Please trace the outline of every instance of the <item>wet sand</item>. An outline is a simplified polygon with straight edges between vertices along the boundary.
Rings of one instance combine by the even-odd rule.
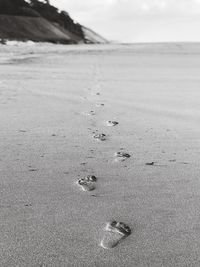
[[[0,265],[4,267],[13,266],[36,266],[125,267],[167,267],[200,266],[200,185],[199,176],[200,164],[200,44],[109,45],[101,46],[65,46],[44,44],[28,46],[0,46],[0,212]],[[131,228],[131,234],[110,251],[100,247],[106,223],[114,220],[123,222]],[[76,181],[93,174],[97,179],[94,190],[82,191]],[[116,160],[117,151],[131,155],[123,160]],[[93,137],[105,133],[105,140],[101,141]],[[108,127],[107,121],[119,122],[113,127]]]

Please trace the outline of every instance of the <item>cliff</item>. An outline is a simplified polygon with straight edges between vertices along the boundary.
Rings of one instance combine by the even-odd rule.
[[[0,15],[0,38],[3,39],[16,40],[23,41],[30,40],[38,42],[48,42],[68,44],[73,43],[77,43],[71,36],[64,33],[51,23],[45,19],[41,17],[30,17],[18,16],[4,15]]]
[[[89,31],[90,30],[79,24],[74,22],[73,20],[66,11],[60,11],[54,6],[50,5],[49,1],[45,1],[41,2],[37,0],[0,0],[0,39],[18,40],[22,41],[29,40],[41,42],[45,41],[46,42],[61,43],[65,44],[88,43],[99,43],[99,41],[96,42],[94,37],[90,34],[88,34]]]
[[[103,44],[108,43],[108,40],[107,40],[92,30],[84,26],[81,26],[84,34],[85,42],[87,43],[96,44],[94,43]]]

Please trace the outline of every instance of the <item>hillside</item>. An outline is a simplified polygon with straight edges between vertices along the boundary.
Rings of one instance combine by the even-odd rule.
[[[67,44],[72,43],[77,43],[71,37],[65,33],[64,33],[51,23],[49,22],[45,19],[41,17],[32,17],[16,16],[4,15],[0,15],[0,38],[4,39],[19,40],[23,41],[30,40],[38,42],[36,41],[41,41]]]
[[[85,42],[88,43],[92,43],[90,44],[94,43],[92,44],[96,43],[103,44],[108,43],[108,40],[107,40],[92,30],[84,26],[82,26],[83,34],[84,32]]]
[[[49,1],[45,1],[41,2],[37,0],[31,0],[27,1],[21,0],[0,0],[0,39],[20,40],[25,41],[23,40],[42,41],[67,44],[75,43],[99,43],[100,37],[96,34],[89,34],[89,29],[88,29],[73,21],[73,20],[66,11],[60,11],[54,6],[50,5]],[[95,42],[95,37],[98,37],[96,41]]]

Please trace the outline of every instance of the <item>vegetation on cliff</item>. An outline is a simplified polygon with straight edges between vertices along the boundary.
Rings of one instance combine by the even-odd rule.
[[[42,2],[38,0],[31,0],[27,2],[24,0],[0,0],[0,15],[24,16],[33,17],[42,17],[46,19],[51,22],[56,23],[60,26],[73,33],[77,35],[82,39],[84,40],[84,34],[82,30],[82,28],[80,24],[74,22],[67,12],[63,11],[60,12],[57,8],[51,5],[48,0],[43,2]]]

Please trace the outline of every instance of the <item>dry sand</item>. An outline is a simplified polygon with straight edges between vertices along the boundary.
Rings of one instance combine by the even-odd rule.
[[[179,44],[80,46],[43,45],[24,46],[0,46],[0,217],[0,266],[5,267],[16,266],[23,267],[70,266],[85,267],[196,267],[200,266],[200,92],[200,44]],[[132,233],[112,250],[106,250],[99,246],[104,234],[103,229],[106,223],[113,220],[122,221],[131,228]],[[75,182],[88,175],[94,175],[98,178],[95,190],[83,192]],[[123,161],[115,161],[115,154],[118,150],[128,153],[132,156]],[[96,141],[92,135],[106,133],[106,141]],[[110,120],[120,122],[114,127],[107,127],[106,122]],[[92,116],[86,115],[93,110]],[[145,165],[154,161],[154,165]]]

